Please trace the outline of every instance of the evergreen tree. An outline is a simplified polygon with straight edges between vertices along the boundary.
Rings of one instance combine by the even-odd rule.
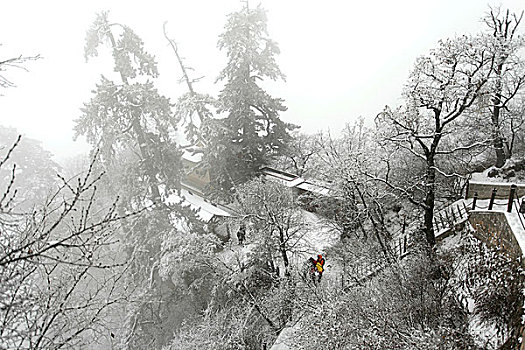
[[[100,148],[101,162],[111,181],[108,185],[111,191],[121,197],[120,213],[147,206],[151,206],[134,224],[125,226],[123,239],[129,264],[128,275],[128,285],[134,292],[134,302],[129,305],[122,331],[118,332],[121,344],[127,348],[149,349],[162,347],[171,336],[176,324],[181,322],[175,308],[181,303],[180,291],[168,276],[164,279],[159,272],[162,256],[169,253],[169,248],[163,247],[163,242],[174,235],[183,235],[183,230],[202,232],[202,227],[192,211],[179,204],[169,204],[166,200],[167,196],[178,193],[182,171],[180,150],[172,137],[177,121],[172,114],[170,100],[159,93],[151,80],[158,76],[157,66],[153,56],[146,52],[142,40],[127,26],[109,23],[107,13],[100,13],[88,33],[85,51],[86,58],[96,56],[98,47],[103,43],[109,43],[114,58],[114,70],[121,79],[112,80],[103,76],[95,91],[93,97],[82,110],[83,114],[77,121],[76,130],[77,135],[85,135],[94,148]]]
[[[277,44],[268,37],[266,25],[267,20],[265,11],[260,7],[249,9],[247,5],[243,10],[230,14],[224,32],[220,37],[218,44],[219,49],[227,51],[228,63],[218,76],[218,81],[225,81],[225,85],[218,98],[219,112],[227,114],[225,118],[217,120],[213,135],[207,148],[207,160],[211,167],[212,185],[218,191],[230,191],[234,189],[235,184],[244,182],[252,177],[260,167],[268,163],[271,158],[281,153],[290,137],[289,132],[297,126],[283,122],[279,117],[279,113],[286,110],[282,99],[271,97],[259,84],[267,78],[274,80],[285,78],[277,64],[274,56],[280,53]]]
[[[132,158],[137,157],[141,181],[147,184],[149,192],[147,197],[157,203],[161,203],[161,191],[159,187],[162,183],[164,190],[175,190],[181,177],[180,152],[170,137],[171,128],[174,123],[169,99],[159,94],[150,79],[158,76],[157,66],[153,56],[145,51],[142,41],[129,27],[117,24],[110,24],[106,13],[101,13],[88,33],[85,54],[86,59],[98,55],[97,49],[106,39],[110,43],[114,60],[114,71],[118,73],[121,81],[116,82],[102,76],[92,99],[82,110],[83,116],[77,120],[76,131],[77,135],[85,135],[90,143],[95,147],[100,148],[103,163],[109,167],[130,150],[134,155],[128,154]],[[112,31],[114,27],[120,27],[122,31],[119,38],[115,38]]]

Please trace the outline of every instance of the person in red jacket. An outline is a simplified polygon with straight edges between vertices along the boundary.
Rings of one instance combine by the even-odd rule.
[[[324,270],[325,258],[320,254],[318,255],[317,256],[317,260],[314,260],[316,269],[318,274],[318,280],[320,283]]]

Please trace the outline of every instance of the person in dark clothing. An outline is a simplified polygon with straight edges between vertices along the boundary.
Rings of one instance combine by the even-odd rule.
[[[240,226],[239,230],[237,232],[238,243],[241,244],[243,244],[245,239],[246,233],[246,228],[244,223],[243,222]]]
[[[316,262],[314,258],[310,257],[308,260],[307,267],[307,272],[308,278],[310,278],[314,283],[316,280],[315,276],[316,270]]]

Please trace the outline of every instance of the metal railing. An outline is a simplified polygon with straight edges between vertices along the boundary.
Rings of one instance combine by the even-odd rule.
[[[516,205],[516,211],[520,222],[524,230],[525,228],[525,218],[524,214],[525,204],[524,199],[521,200],[521,204],[520,201],[520,199],[516,197],[513,201]]]
[[[454,202],[446,206],[442,209],[434,213],[434,218],[433,223],[435,232],[440,232],[440,231],[449,229],[461,223],[466,221],[468,219],[469,211],[464,201],[458,203]]]

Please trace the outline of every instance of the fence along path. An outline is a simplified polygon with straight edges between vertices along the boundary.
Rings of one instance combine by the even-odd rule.
[[[412,243],[411,234],[412,232],[420,227],[421,223],[420,221],[413,221],[411,224],[403,226],[391,234],[392,238],[389,245],[388,259],[382,251],[377,251],[371,255],[376,257],[365,257],[355,260],[354,268],[350,271],[345,273],[343,285],[349,287],[366,281],[373,277],[383,269],[387,267],[389,264],[388,260],[392,259],[397,260],[401,260],[409,253],[409,249]]]
[[[450,203],[446,205],[442,208],[435,211],[434,214],[433,226],[436,237],[440,236],[457,225],[464,223],[468,220],[469,211],[468,207],[470,201],[461,199],[460,200]]]
[[[515,185],[508,183],[489,184],[485,183],[469,183],[466,198],[447,204],[435,211],[434,216],[434,230],[438,238],[456,226],[465,223],[468,219],[470,210],[495,210],[499,211],[516,212],[523,228],[525,229],[525,184]],[[412,242],[410,233],[417,229],[421,224],[418,220],[405,227],[401,228],[392,234],[393,238],[390,245],[392,256],[401,259],[408,254],[409,248]],[[368,263],[358,264],[354,271],[355,275],[353,279],[354,283],[368,279],[376,274],[387,265],[385,257],[378,254],[377,256],[382,258],[369,260]],[[480,195],[473,191],[476,189],[482,191]],[[364,259],[359,259],[364,262]]]
[[[457,225],[467,221],[471,210],[479,210],[516,212],[520,222],[525,230],[525,206],[524,202],[525,192],[525,184],[497,183],[485,183],[469,182],[467,187],[465,199],[461,199],[455,202],[447,204],[441,209],[436,211],[434,215],[434,229],[437,237],[445,233]]]

